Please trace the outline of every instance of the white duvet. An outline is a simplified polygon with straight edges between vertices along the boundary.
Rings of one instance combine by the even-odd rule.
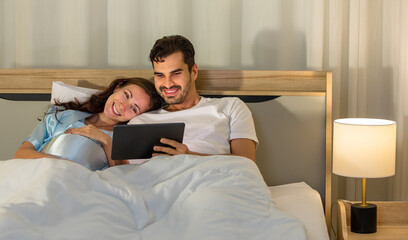
[[[0,239],[142,239],[151,240],[173,239],[178,240],[257,239],[261,240],[272,239],[307,239],[303,225],[292,217],[278,210],[271,198],[271,193],[264,182],[256,165],[250,160],[242,157],[224,156],[203,157],[188,155],[180,155],[172,157],[156,157],[141,165],[127,165],[109,168],[105,170],[93,172],[73,162],[46,158],[21,160],[15,159],[0,162]]]

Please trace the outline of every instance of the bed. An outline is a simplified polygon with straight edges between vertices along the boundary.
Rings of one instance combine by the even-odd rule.
[[[331,216],[331,72],[307,71],[200,70],[196,85],[200,94],[213,97],[228,96],[239,96],[246,102],[252,111],[260,143],[258,147],[256,164],[243,157],[222,156],[202,157],[192,156],[156,157],[141,165],[121,166],[93,172],[77,164],[45,158],[36,160],[2,159],[0,169],[0,239],[85,239],[92,237],[123,239],[301,239],[327,239]],[[5,102],[25,99],[50,101],[50,95],[55,94],[52,82],[59,81],[71,86],[99,89],[109,84],[113,78],[138,76],[152,79],[152,70],[116,69],[0,69],[0,93]]]

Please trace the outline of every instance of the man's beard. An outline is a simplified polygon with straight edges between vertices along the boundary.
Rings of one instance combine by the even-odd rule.
[[[174,85],[168,89],[180,89],[178,90],[180,91],[177,96],[166,96],[164,92],[163,93],[163,89],[167,89],[166,87],[160,87],[159,92],[163,99],[165,100],[166,104],[180,104],[184,102],[186,100],[191,83],[191,78],[190,80],[186,85],[184,89],[180,86],[178,85]]]

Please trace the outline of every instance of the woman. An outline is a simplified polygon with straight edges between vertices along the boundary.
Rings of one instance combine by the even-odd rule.
[[[111,154],[113,126],[120,123],[124,123],[144,112],[162,107],[163,101],[156,91],[153,83],[143,78],[122,78],[114,80],[108,88],[97,94],[92,95],[89,100],[83,103],[76,101],[64,103],[57,103],[52,105],[42,120],[29,136],[25,140],[16,152],[14,158],[36,158],[49,157],[67,159],[79,163],[92,170],[96,170],[111,166],[127,163],[127,161],[114,161],[110,158]]]

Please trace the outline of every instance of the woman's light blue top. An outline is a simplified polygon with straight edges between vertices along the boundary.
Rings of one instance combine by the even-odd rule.
[[[85,121],[86,118],[92,115],[92,114],[75,110],[67,110],[56,112],[56,107],[52,106],[42,120],[25,140],[31,143],[37,151],[61,158],[71,160],[83,165],[92,170],[98,170],[107,167],[107,159],[104,150],[100,144],[93,140],[79,135],[71,134],[65,134],[66,129],[77,128],[86,126]],[[112,137],[112,132],[102,130],[111,137]]]

